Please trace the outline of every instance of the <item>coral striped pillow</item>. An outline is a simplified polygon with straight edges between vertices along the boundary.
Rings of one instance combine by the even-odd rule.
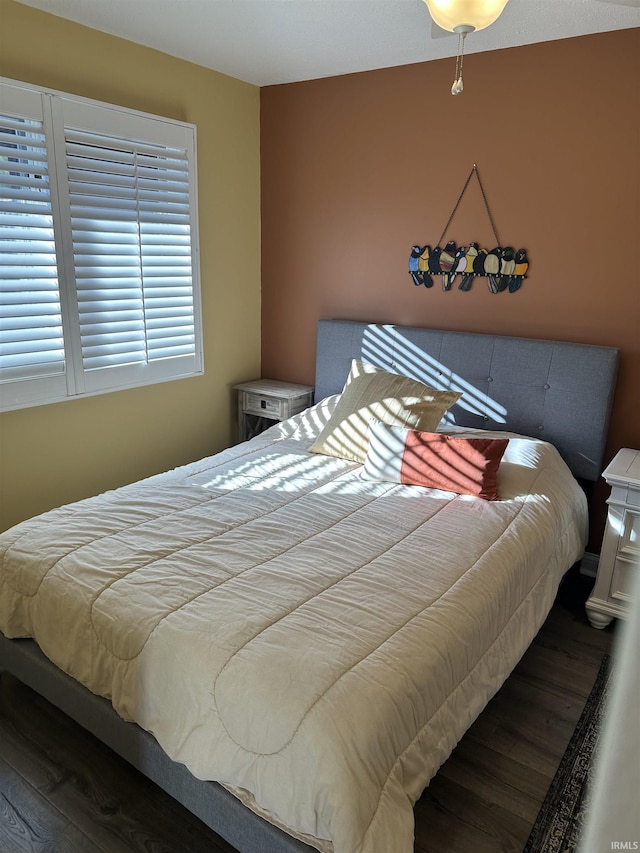
[[[423,432],[386,424],[373,419],[369,426],[369,446],[362,473],[363,478],[406,484],[418,485],[475,496],[488,500],[499,500],[497,488],[497,477],[498,469],[509,439],[465,438],[436,433]]]

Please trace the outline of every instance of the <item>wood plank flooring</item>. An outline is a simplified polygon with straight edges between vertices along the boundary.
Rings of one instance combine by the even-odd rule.
[[[475,722],[416,805],[416,853],[520,853],[593,684],[603,654],[611,649],[614,633],[613,626],[601,632],[590,627],[583,612],[591,582],[574,571],[568,575],[546,623],[506,684]],[[9,853],[233,853],[233,849],[177,803],[59,711],[6,673],[0,677],[0,852]]]

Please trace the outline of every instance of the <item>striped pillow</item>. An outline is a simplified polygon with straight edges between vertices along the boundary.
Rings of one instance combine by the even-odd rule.
[[[499,500],[497,488],[497,477],[498,469],[509,439],[463,438],[431,432],[422,432],[375,421],[371,421],[369,428],[369,446],[362,473],[363,478],[406,484],[419,485],[451,492],[476,496],[488,500]]]
[[[423,430],[435,430],[447,410],[462,396],[459,392],[433,389],[416,380],[386,371],[354,359],[346,382],[337,404],[330,418],[309,451],[364,463],[368,445],[368,426],[372,418],[391,424]]]

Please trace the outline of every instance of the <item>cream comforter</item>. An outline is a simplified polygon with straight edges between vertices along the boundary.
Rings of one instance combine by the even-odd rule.
[[[357,465],[306,451],[325,419],[330,403],[316,407],[244,444],[193,464],[52,512],[17,526],[0,537],[0,629],[9,637],[33,636],[51,661],[95,692],[110,697],[117,712],[153,733],[165,751],[200,778],[220,781],[260,814],[321,850],[337,853],[410,853],[413,849],[413,804],[461,736],[508,675],[545,619],[563,572],[583,553],[587,507],[581,490],[552,446],[519,436],[511,439],[499,473],[500,503],[360,479]]]

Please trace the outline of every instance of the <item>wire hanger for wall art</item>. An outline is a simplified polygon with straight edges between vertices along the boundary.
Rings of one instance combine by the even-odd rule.
[[[452,290],[455,278],[460,277],[458,289],[464,292],[469,291],[475,279],[479,277],[485,277],[490,293],[516,292],[521,286],[529,266],[526,250],[522,248],[516,251],[510,246],[502,246],[488,203],[476,163],[474,164],[442,233],[436,245],[412,245],[409,261],[409,272],[415,286],[433,287],[433,276],[442,276],[443,291]],[[475,242],[458,247],[451,239],[442,248],[442,242],[471,180],[476,175],[487,214],[494,234],[496,245],[490,251]]]

